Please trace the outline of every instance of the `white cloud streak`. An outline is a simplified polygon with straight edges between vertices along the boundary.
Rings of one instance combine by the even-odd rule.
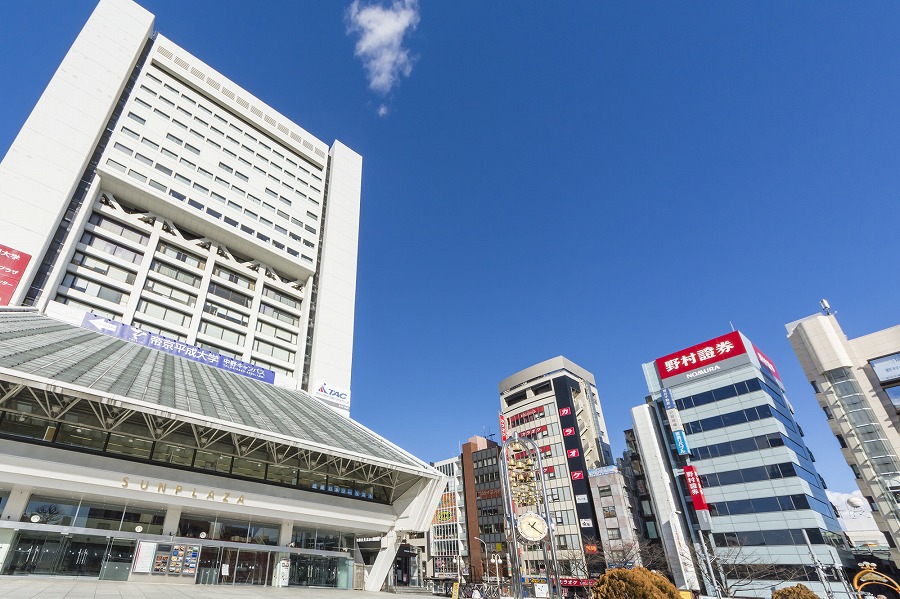
[[[411,73],[414,60],[402,43],[407,32],[414,31],[420,20],[417,0],[396,0],[388,6],[373,4],[363,4],[359,0],[355,0],[347,10],[348,33],[359,35],[354,54],[361,59],[367,72],[370,89],[383,96],[387,95],[398,83],[401,76],[408,77]],[[387,109],[383,104],[379,109],[380,114],[387,114]]]

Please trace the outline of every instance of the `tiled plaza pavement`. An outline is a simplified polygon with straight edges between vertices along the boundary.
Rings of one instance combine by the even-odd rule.
[[[221,585],[217,586],[170,584],[152,584],[137,582],[123,582],[54,578],[0,576],[0,598],[5,599],[215,599],[390,599],[436,599],[425,591],[420,594],[406,593],[396,594],[330,589],[300,588],[295,587],[281,588]]]

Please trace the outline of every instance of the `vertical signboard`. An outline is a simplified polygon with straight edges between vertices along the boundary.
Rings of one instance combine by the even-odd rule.
[[[586,474],[588,469],[584,457],[584,452],[571,392],[573,381],[567,378],[554,379],[554,386],[556,398],[556,406],[561,432],[563,436],[563,449],[566,455],[572,492],[576,497],[579,495],[590,496],[590,487]],[[599,532],[596,527],[596,517],[591,503],[581,504],[576,504],[576,514],[579,520],[582,535],[599,539]]]
[[[661,391],[662,398],[666,414],[675,444],[678,455],[687,455],[691,452],[684,432],[683,425],[674,396],[669,388],[663,388]]]
[[[686,482],[699,523],[702,530],[711,530],[711,522],[708,505],[703,494],[700,480],[695,467],[689,465],[684,467],[685,482]]]
[[[30,261],[31,256],[7,246],[0,244],[0,306],[6,306],[10,303],[12,296],[20,282],[25,269]]]
[[[499,414],[500,431],[501,437],[501,442],[506,441],[507,437],[507,425],[506,420],[501,411]]]

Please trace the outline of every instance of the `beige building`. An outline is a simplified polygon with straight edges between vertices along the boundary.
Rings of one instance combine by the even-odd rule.
[[[864,495],[871,506],[875,522],[885,535],[894,562],[900,566],[900,552],[896,545],[900,532],[900,436],[898,432],[900,400],[900,325],[851,339],[846,336],[825,302],[824,312],[787,324],[788,337],[821,406]]]

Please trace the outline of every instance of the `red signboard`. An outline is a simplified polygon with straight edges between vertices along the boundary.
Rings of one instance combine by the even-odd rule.
[[[739,332],[735,331],[665,356],[656,360],[656,365],[661,379],[689,372],[746,353],[746,349],[744,345]]]
[[[503,413],[499,413],[499,414],[501,441],[506,441],[507,437],[507,429],[506,420],[502,414]]]
[[[547,431],[547,425],[543,425],[541,426],[527,429],[519,433],[519,437],[528,437],[542,433]]]
[[[573,471],[571,472],[571,476],[572,480],[582,480],[584,479],[584,475],[583,471],[577,470],[579,471]]]
[[[565,427],[567,428],[563,428],[563,436],[570,436],[575,435],[575,428],[573,427]]]
[[[9,305],[13,294],[22,278],[23,273],[31,258],[31,256],[4,245],[0,244],[0,306],[5,306]]]
[[[772,361],[758,348],[753,344],[753,348],[760,363],[762,367],[769,371],[777,380],[782,381],[778,373],[777,369]]]
[[[692,499],[693,505],[695,510],[709,510],[708,506],[705,500],[700,482],[699,477],[694,466],[685,466],[684,469],[685,479]]]
[[[575,458],[579,456],[579,450],[576,448],[571,449],[567,450],[567,457],[570,458]]]
[[[566,416],[571,414],[571,408],[569,407],[564,407],[559,409],[559,415],[562,416]]]
[[[596,581],[592,579],[570,578],[562,577],[559,580],[560,586],[567,587],[587,587],[592,586]]]

